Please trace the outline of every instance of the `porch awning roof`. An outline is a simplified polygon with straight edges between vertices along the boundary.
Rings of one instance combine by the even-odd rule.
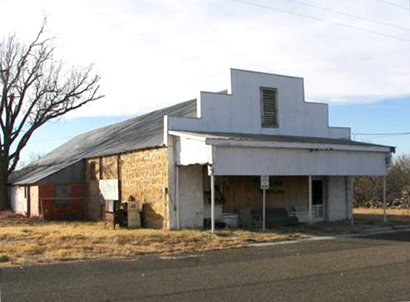
[[[273,147],[284,148],[288,147],[293,148],[303,148],[328,147],[330,150],[333,146],[338,149],[343,148],[340,146],[345,146],[344,150],[359,150],[366,151],[395,152],[395,147],[383,145],[367,143],[346,139],[341,139],[316,137],[289,136],[240,133],[210,132],[171,131],[170,131],[170,134],[174,134],[178,136],[184,136],[204,140],[207,144],[212,145],[238,146],[269,147]]]
[[[169,134],[182,138],[177,145],[177,163],[181,165],[202,164],[212,164],[215,175],[327,175],[342,176],[371,175],[386,175],[389,164],[391,153],[395,151],[394,147],[366,143],[345,139],[339,139],[312,137],[284,136],[234,133],[211,133],[180,131],[170,131]]]

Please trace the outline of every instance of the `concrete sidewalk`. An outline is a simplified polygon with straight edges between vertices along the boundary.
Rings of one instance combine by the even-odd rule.
[[[328,235],[311,235],[306,238],[287,240],[283,241],[252,243],[248,245],[251,247],[262,247],[267,246],[282,245],[298,243],[306,241],[320,241],[347,238],[364,237],[368,236],[389,234],[401,232],[410,232],[410,225],[404,225],[400,227],[392,226],[376,227],[364,230],[360,232],[352,233]]]

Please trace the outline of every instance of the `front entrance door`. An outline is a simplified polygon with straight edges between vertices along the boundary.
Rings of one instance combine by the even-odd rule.
[[[323,180],[312,180],[312,216],[315,221],[323,221],[324,219],[324,193]]]

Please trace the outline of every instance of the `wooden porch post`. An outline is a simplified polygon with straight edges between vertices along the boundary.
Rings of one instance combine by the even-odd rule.
[[[309,220],[309,224],[312,224],[312,177],[313,176],[309,175],[308,180],[308,206]]]

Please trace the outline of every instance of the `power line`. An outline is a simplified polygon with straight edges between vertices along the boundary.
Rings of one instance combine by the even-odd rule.
[[[371,136],[376,136],[381,135],[386,136],[403,135],[410,135],[410,132],[392,132],[388,133],[351,133],[355,135],[360,135],[364,136],[362,135]]]
[[[397,136],[410,135],[410,132],[390,132],[386,133],[352,133],[353,139],[356,139],[357,136],[370,136],[376,138],[384,138],[388,137]]]
[[[320,10],[327,11],[337,14],[346,16],[374,23],[402,30],[410,31],[410,28],[404,27],[397,25],[380,21],[371,19],[353,14],[346,12],[336,10],[326,7],[316,5],[296,0],[287,0],[302,5],[315,8]]]
[[[231,0],[231,1],[243,4],[257,7],[270,10],[275,11],[282,13],[294,15],[306,18],[320,21],[325,22],[342,27],[344,27],[360,31],[378,35],[410,43],[409,39],[402,38],[391,34],[363,28],[352,25],[347,24],[328,20],[313,16],[301,13],[297,13],[289,10],[284,9],[265,5],[251,2],[243,0]]]
[[[399,8],[403,9],[407,11],[409,10],[409,7],[407,7],[393,3],[389,1],[383,0],[376,0],[378,1],[382,3],[383,3]]]

